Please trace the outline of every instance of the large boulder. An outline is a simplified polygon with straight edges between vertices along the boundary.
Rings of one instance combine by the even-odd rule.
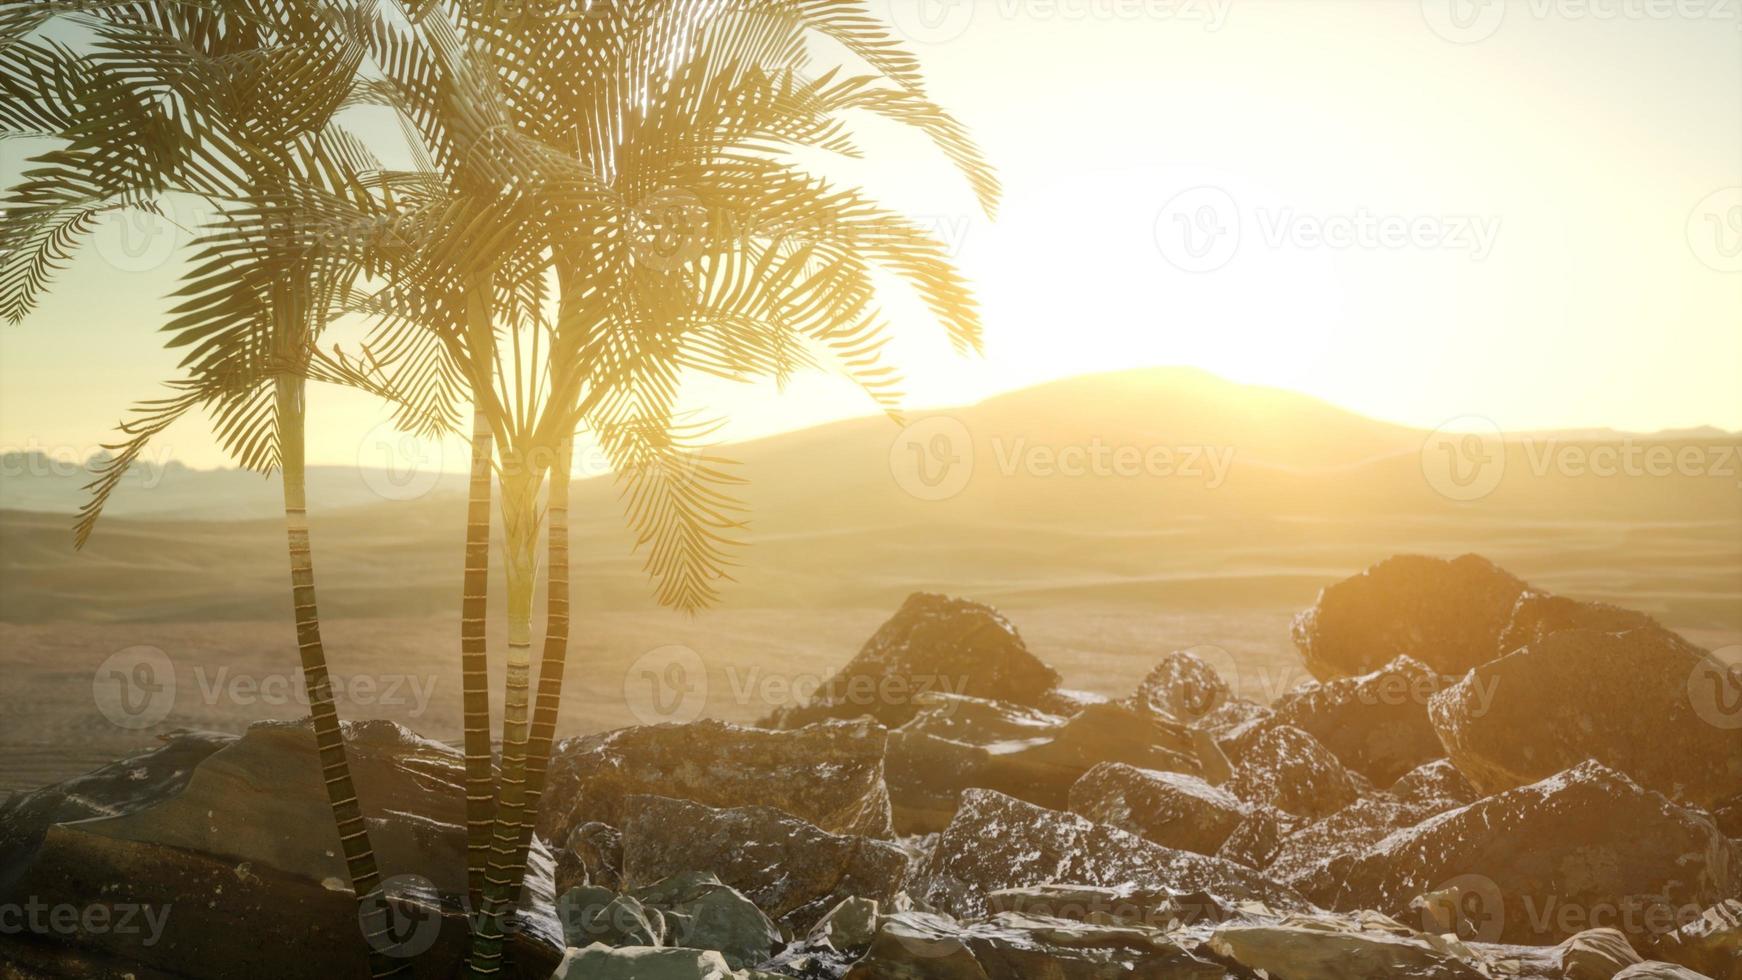
[[[964,793],[960,810],[936,842],[929,858],[910,884],[910,891],[936,909],[956,915],[971,916],[985,913],[989,895],[1000,890],[1053,882],[1102,886],[1132,885],[1204,892],[1229,901],[1259,901],[1279,910],[1306,909],[1308,904],[1296,893],[1247,868],[1217,858],[1162,846],[1121,830],[1096,823],[1078,815],[1045,809],[994,791],[973,788]]]
[[[922,700],[920,713],[890,736],[887,771],[896,829],[905,834],[936,832],[948,824],[963,790],[972,787],[994,789],[1055,810],[1068,806],[1070,789],[1090,768],[1111,760],[1153,770],[1198,773],[1201,767],[1192,734],[1183,727],[1122,703],[1093,703],[1069,718],[1018,705],[959,696],[927,695]]]
[[[1498,641],[1526,584],[1478,555],[1468,554],[1452,560],[1412,555],[1394,556],[1321,591],[1314,606],[1297,616],[1292,627],[1293,638],[1309,670],[1322,680],[1371,673],[1401,655],[1409,655],[1443,675],[1456,676],[1497,656]]]
[[[1742,731],[1712,723],[1690,697],[1690,683],[1709,655],[1666,630],[1650,629],[1613,633],[1578,630],[1558,632],[1475,669],[1460,682],[1431,699],[1430,716],[1452,761],[1484,792],[1493,793],[1535,781],[1592,758],[1665,795],[1706,806],[1742,791]]]
[[[557,907],[569,947],[586,947],[598,942],[611,947],[639,946],[676,947],[717,951],[734,970],[762,963],[781,945],[781,934],[772,921],[747,897],[705,872],[687,872],[622,895],[592,885],[573,889],[558,900]]]
[[[1223,746],[1238,759],[1255,740],[1272,727],[1291,726],[1309,734],[1328,749],[1351,771],[1358,772],[1378,785],[1386,785],[1412,769],[1443,755],[1441,744],[1427,715],[1428,700],[1446,685],[1440,675],[1415,659],[1402,655],[1380,669],[1357,677],[1344,677],[1306,686],[1279,699],[1271,712],[1226,733]]]
[[[1247,807],[1231,795],[1191,775],[1143,769],[1122,763],[1102,763],[1089,770],[1069,791],[1069,809],[1096,822],[1124,830],[1165,846],[1212,856],[1247,814]]]
[[[1276,923],[1231,923],[1215,929],[1209,947],[1246,967],[1265,971],[1265,976],[1301,980],[1369,980],[1373,978],[1417,978],[1437,980],[1486,980],[1490,976],[1481,957],[1461,942],[1436,935],[1419,932],[1378,916],[1357,917],[1353,920],[1323,915],[1301,915]]]
[[[1220,980],[1230,975],[1224,965],[1195,955],[1160,929],[1101,924],[1007,912],[981,922],[963,923],[935,914],[913,911],[885,916],[867,953],[847,972],[845,980],[1006,980],[1105,980],[1114,976],[1131,980]]]
[[[308,978],[367,975],[369,952],[329,807],[313,735],[306,721],[258,723],[240,737],[174,736],[166,746],[91,776],[7,804],[6,894],[26,895],[48,908],[101,908],[115,913],[104,929],[26,931],[23,935],[0,935],[0,960],[34,967],[46,975],[104,975],[103,963],[125,963],[132,973],[218,980],[240,976]],[[463,756],[455,750],[385,721],[345,725],[345,742],[355,785],[384,883],[368,900],[387,909],[396,928],[378,941],[384,954],[411,959],[414,977],[450,977],[458,970],[468,942],[463,908],[467,891]],[[535,841],[523,902],[511,920],[510,956],[521,977],[548,977],[562,951],[562,933],[552,908],[551,859]],[[82,964],[70,974],[62,961],[68,956]]]
[[[592,821],[620,827],[627,798],[643,794],[690,800],[715,807],[770,805],[834,833],[885,838],[892,836],[888,791],[883,778],[887,731],[874,721],[828,722],[782,731],[747,728],[710,719],[691,723],[632,727],[561,741],[553,752],[538,824],[539,833],[552,842],[566,843],[578,828]]]
[[[1263,731],[1242,755],[1240,764],[1226,787],[1234,795],[1252,805],[1271,806],[1301,817],[1314,818],[1329,815],[1354,801],[1359,793],[1347,771],[1336,757],[1309,734],[1290,726],[1280,726]]]
[[[808,703],[777,711],[768,724],[789,728],[828,718],[853,718],[868,714],[890,728],[901,726],[918,711],[918,696],[929,693],[954,693],[1030,706],[1042,706],[1060,681],[1057,672],[1029,652],[1014,626],[991,607],[972,601],[928,593],[915,593],[880,627],[852,660],[820,687]]]
[[[1569,630],[1593,630],[1601,632],[1624,632],[1636,629],[1663,629],[1650,615],[1604,603],[1584,601],[1529,589],[1519,596],[1499,640],[1496,656],[1504,655],[1544,639],[1554,633]]]
[[[1486,941],[1533,944],[1556,943],[1590,926],[1614,926],[1644,944],[1679,922],[1680,909],[1703,909],[1735,894],[1741,882],[1732,846],[1700,812],[1677,805],[1599,763],[1589,762],[1536,783],[1492,796],[1391,834],[1346,865],[1323,897],[1339,910],[1367,909],[1424,923]]]
[[[603,944],[594,944],[583,948],[569,949],[549,980],[743,980],[747,974],[733,970],[718,952],[684,948],[636,947],[612,948]]]
[[[1208,661],[1188,651],[1175,651],[1162,659],[1139,684],[1135,696],[1138,703],[1154,712],[1188,724],[1200,721],[1213,713],[1235,696],[1228,683]]]
[[[622,832],[622,886],[631,892],[685,872],[706,872],[750,898],[757,906],[789,930],[802,933],[842,900],[854,896],[888,902],[900,888],[908,869],[908,858],[894,843],[869,838],[832,834],[772,807],[756,806],[717,809],[696,803],[653,796],[629,797]]]
[[[1656,958],[1701,972],[1718,980],[1742,980],[1742,901],[1732,899],[1704,910],[1698,918],[1659,938],[1651,951]]]

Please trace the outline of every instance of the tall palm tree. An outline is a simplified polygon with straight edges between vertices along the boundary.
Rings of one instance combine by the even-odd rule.
[[[173,346],[186,346],[188,379],[171,384],[171,396],[142,404],[97,475],[77,526],[77,544],[84,545],[110,493],[152,437],[195,408],[210,410],[221,439],[245,467],[279,471],[283,490],[294,624],[323,783],[353,889],[362,907],[374,976],[398,974],[408,966],[383,956],[387,907],[368,900],[381,884],[339,726],[319,623],[305,489],[305,388],[333,285],[363,270],[322,255],[308,204],[324,196],[371,203],[356,174],[380,168],[332,119],[350,95],[363,52],[329,19],[330,6],[302,0],[251,0],[215,8],[169,2],[64,4],[0,18],[0,89],[23,97],[2,121],[11,134],[49,137],[62,145],[33,158],[33,167],[9,194],[4,236],[10,247],[0,277],[0,305],[11,320],[21,319],[68,256],[76,235],[89,230],[97,214],[128,207],[156,208],[166,194],[194,194],[216,207],[220,218],[195,243],[196,255],[179,294],[186,297],[167,326]],[[30,35],[55,13],[79,16],[96,34],[86,55]]]

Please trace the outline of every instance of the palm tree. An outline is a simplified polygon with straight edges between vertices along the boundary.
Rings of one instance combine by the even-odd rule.
[[[362,906],[373,976],[388,976],[407,968],[382,955],[386,905],[368,901],[381,883],[339,727],[318,616],[305,487],[305,382],[321,359],[311,346],[326,320],[331,290],[358,272],[349,248],[340,262],[322,253],[306,222],[321,197],[372,207],[370,192],[354,175],[380,167],[331,118],[350,96],[362,53],[317,3],[257,0],[216,9],[176,3],[82,3],[10,12],[0,23],[0,88],[21,97],[3,120],[9,134],[49,137],[63,144],[32,159],[34,166],[8,196],[5,267],[0,272],[0,306],[15,323],[29,311],[80,235],[105,211],[131,207],[154,209],[165,194],[196,194],[217,208],[221,217],[195,243],[196,255],[179,294],[186,297],[167,326],[173,346],[186,346],[188,379],[171,384],[171,396],[143,403],[98,471],[76,529],[79,547],[88,539],[105,501],[151,438],[197,407],[210,410],[222,441],[246,467],[280,473],[284,499],[293,617],[322,778],[353,890]],[[55,13],[79,15],[96,33],[87,55],[29,36]]]
[[[878,27],[835,2],[768,2],[746,5],[580,4],[530,17],[498,17],[465,5],[420,10],[423,31],[381,48],[394,100],[435,149],[430,158],[464,163],[445,175],[458,186],[442,226],[428,231],[435,281],[492,281],[467,311],[506,329],[500,345],[514,353],[494,371],[484,406],[501,461],[509,636],[501,777],[471,969],[480,976],[500,972],[503,921],[518,892],[558,709],[568,634],[567,461],[576,427],[591,426],[617,467],[628,517],[642,544],[662,602],[691,611],[714,601],[741,518],[723,462],[689,455],[695,431],[678,423],[677,380],[688,369],[740,380],[790,374],[829,352],[886,407],[894,407],[897,376],[876,357],[885,328],[874,307],[873,269],[888,269],[911,283],[965,349],[979,341],[975,307],[942,246],[916,224],[803,171],[778,150],[806,146],[852,153],[841,116],[862,110],[920,128],[964,171],[990,211],[997,185],[958,125],[923,96],[913,61]],[[549,617],[536,713],[529,710],[533,546],[542,523],[548,536]],[[805,39],[813,31],[832,37],[873,66],[872,76],[807,78]],[[649,240],[676,235],[688,242],[681,255],[656,255]],[[546,276],[555,278],[557,315],[540,315]],[[548,474],[547,509],[537,504]]]

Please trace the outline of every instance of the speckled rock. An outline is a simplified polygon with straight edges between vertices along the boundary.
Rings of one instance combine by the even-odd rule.
[[[1031,706],[1041,705],[1058,686],[1058,673],[1028,651],[1015,627],[993,608],[973,601],[928,593],[914,593],[873,635],[851,661],[820,687],[809,703],[777,711],[766,723],[775,727],[790,728],[829,718],[853,718],[868,714],[892,729],[905,723],[918,711],[920,694],[955,693]]]
[[[1501,656],[1544,639],[1554,633],[1569,630],[1592,630],[1600,632],[1622,632],[1638,629],[1664,629],[1655,619],[1644,613],[1600,602],[1590,602],[1531,589],[1519,596],[1499,640],[1496,655]]]
[[[1391,795],[1408,804],[1435,806],[1436,813],[1475,801],[1480,795],[1461,772],[1449,760],[1441,759],[1420,766],[1399,778],[1388,790]]]
[[[1450,560],[1403,554],[1385,560],[1355,576],[1321,590],[1315,605],[1295,618],[1292,629],[1294,640],[1309,670],[1320,679],[1368,674],[1402,655],[1411,656],[1443,675],[1456,676],[1498,655],[1498,643],[1525,584],[1477,554]]]
[[[1676,926],[1682,909],[1702,909],[1735,894],[1740,883],[1731,845],[1700,812],[1677,805],[1599,763],[1587,762],[1550,778],[1455,809],[1388,836],[1346,866],[1334,888],[1333,907],[1343,910],[1367,909],[1424,923],[1430,917],[1443,929],[1485,941],[1536,944],[1559,942],[1591,925],[1617,925],[1638,943]],[[1442,921],[1451,909],[1455,921]]]
[[[1650,951],[1655,958],[1698,971],[1718,980],[1742,980],[1742,901],[1731,899],[1704,910],[1698,918],[1659,938]]]
[[[1233,795],[1252,805],[1268,805],[1302,817],[1321,817],[1334,812],[1354,801],[1357,791],[1346,770],[1335,756],[1310,735],[1296,728],[1281,726],[1261,732],[1242,756],[1238,767],[1226,787]]]
[[[561,741],[553,753],[538,824],[539,833],[550,841],[567,842],[577,828],[592,821],[620,827],[626,798],[643,793],[690,800],[716,807],[771,805],[832,832],[884,838],[893,836],[884,767],[887,733],[881,725],[869,722],[827,722],[783,732],[749,728],[712,720],[691,723],[631,727]]]
[[[1181,892],[1199,890],[1229,901],[1255,900],[1282,910],[1307,908],[1303,898],[1250,869],[1220,859],[1166,847],[1070,813],[1048,810],[993,791],[974,788],[963,793],[962,807],[937,842],[927,863],[917,872],[908,889],[932,907],[958,916],[982,915],[991,892],[1049,882],[1105,886],[1167,887]]]
[[[1296,980],[1372,980],[1376,978],[1418,978],[1422,980],[1486,980],[1489,976],[1479,955],[1458,941],[1420,932],[1379,916],[1362,916],[1349,919],[1319,915],[1302,915],[1274,924],[1230,924],[1216,928],[1209,943],[1212,949],[1247,967],[1265,971],[1268,976]]]
[[[1124,830],[1165,846],[1212,856],[1245,816],[1247,807],[1236,798],[1192,775],[1142,769],[1122,763],[1102,763],[1086,772],[1069,791],[1069,809],[1096,822]]]
[[[1416,826],[1428,818],[1463,805],[1467,802],[1434,795],[1410,802],[1387,792],[1363,797],[1321,820],[1305,822],[1282,837],[1264,870],[1270,876],[1298,890],[1315,903],[1329,905],[1335,902],[1341,875],[1353,861],[1395,831]]]
[[[1562,631],[1482,666],[1430,702],[1430,715],[1451,760],[1485,793],[1497,792],[1535,781],[1587,759],[1595,759],[1668,796],[1704,806],[1742,792],[1742,730],[1719,726],[1703,716],[1689,693],[1690,680],[1709,654],[1667,631],[1652,629],[1615,634],[1584,630]]]
[[[831,834],[772,807],[755,806],[717,809],[691,802],[651,796],[629,797],[623,828],[623,885],[632,891],[687,871],[707,872],[745,895],[784,927],[798,934],[807,931],[823,914],[850,896],[889,901],[900,887],[909,867],[906,856],[893,842]]]
[[[68,935],[0,934],[0,963],[50,963],[64,952],[131,963],[130,973],[221,980],[242,976],[309,978],[367,975],[367,952],[324,787],[312,731],[306,722],[259,722],[239,738],[179,737],[154,752],[8,805],[7,894],[31,896],[46,905],[164,910],[160,930],[111,928]],[[346,724],[346,748],[375,853],[387,876],[379,898],[405,925],[390,948],[401,953],[417,950],[417,977],[452,976],[469,942],[460,909],[465,893],[464,760],[458,751],[388,722]],[[552,861],[542,843],[534,843],[524,904],[516,913],[509,948],[522,976],[544,979],[559,960],[563,937],[552,907]]]
[[[1266,870],[1280,850],[1282,842],[1300,820],[1293,816],[1268,805],[1248,806],[1248,812],[1217,852],[1216,856],[1256,870]]]
[[[1175,651],[1162,659],[1139,684],[1135,697],[1139,704],[1157,713],[1187,724],[1199,722],[1214,712],[1233,697],[1233,693],[1225,679],[1205,660],[1187,651]]]
[[[1116,976],[1133,980],[1220,980],[1230,975],[1225,966],[1194,955],[1160,930],[1125,926],[1091,924],[1063,919],[1002,913],[984,922],[960,923],[942,916],[917,911],[885,916],[870,950],[846,975],[846,980],[1072,980],[1102,980]]]
[[[1614,980],[1711,980],[1703,975],[1673,964],[1656,961],[1646,961],[1628,968],[1614,975]]]

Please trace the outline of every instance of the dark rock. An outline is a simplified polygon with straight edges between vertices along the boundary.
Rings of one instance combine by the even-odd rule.
[[[972,787],[995,789],[1052,809],[1067,807],[1071,786],[1095,765],[1109,760],[1147,769],[1193,773],[1201,771],[1190,731],[1118,702],[1093,705],[1067,719],[1022,706],[970,698],[927,695],[919,715],[891,734],[887,770],[896,828],[901,833],[936,832],[948,824],[963,790]]]
[[[1274,806],[1289,813],[1309,818],[1328,815],[1353,802],[1358,793],[1347,772],[1335,756],[1310,735],[1296,728],[1281,726],[1262,732],[1242,756],[1240,763],[1226,789],[1249,804]]]
[[[795,934],[807,931],[822,915],[850,896],[887,902],[899,891],[907,870],[908,860],[898,846],[882,840],[831,834],[772,807],[752,806],[722,809],[662,797],[644,796],[627,799],[623,838],[623,884],[632,891],[684,872],[707,872],[751,899],[761,909]]]
[[[831,722],[782,731],[747,728],[710,719],[693,723],[633,727],[561,741],[553,754],[537,829],[547,840],[567,842],[579,826],[591,822],[622,826],[625,798],[643,794],[690,800],[714,807],[771,805],[831,832],[885,838],[892,836],[888,793],[882,776],[887,733],[879,724],[864,722]]]
[[[1388,794],[1367,795],[1324,819],[1304,824],[1283,837],[1265,869],[1268,875],[1296,889],[1315,903],[1328,905],[1334,903],[1340,875],[1357,858],[1395,831],[1416,826],[1428,818],[1464,804],[1445,797],[1409,802]]]
[[[155,971],[187,978],[254,976],[326,978],[367,974],[367,949],[330,812],[308,723],[266,722],[212,752],[209,740],[171,745],[126,763],[139,778],[132,782],[116,767],[57,789],[69,802],[51,808],[38,802],[30,813],[65,815],[85,806],[102,815],[25,831],[23,821],[6,821],[19,838],[39,837],[38,847],[11,851],[22,863],[7,869],[8,891],[54,906],[165,910],[159,934],[138,926],[53,936],[0,936],[0,961],[41,962],[47,949],[129,961],[141,977]],[[377,858],[389,875],[377,900],[394,910],[393,955],[416,955],[414,977],[454,976],[467,946],[463,759],[457,751],[384,721],[345,726],[347,752]],[[563,938],[552,908],[550,856],[535,843],[525,897],[511,924],[510,954],[521,976],[543,979],[557,963]]]
[[[687,872],[634,891],[628,895],[646,907],[657,909],[664,921],[664,945],[718,951],[733,969],[742,969],[763,962],[781,945],[781,934],[772,921],[746,896],[707,873]]]
[[[1707,907],[1735,894],[1740,882],[1731,846],[1701,813],[1677,805],[1596,762],[1588,762],[1556,776],[1440,814],[1416,826],[1390,834],[1344,868],[1331,893],[1335,909],[1371,909],[1393,917],[1435,922],[1436,929],[1486,941],[1534,944],[1559,942],[1591,925],[1616,925],[1637,941],[1646,941],[1681,909]]]
[[[972,789],[964,793],[961,809],[940,837],[931,856],[910,885],[910,891],[933,908],[956,915],[971,916],[984,913],[991,892],[1052,882],[1101,886],[1139,885],[1164,887],[1179,891],[1202,891],[1228,901],[1255,900],[1282,911],[1308,907],[1298,895],[1247,868],[1212,857],[1166,847],[1111,827],[1096,824],[1078,815],[1048,810],[990,790]]]
[[[1218,851],[1216,856],[1256,870],[1266,870],[1280,849],[1282,842],[1294,825],[1295,818],[1271,806],[1252,806]]]
[[[1731,899],[1707,909],[1696,919],[1659,938],[1650,951],[1655,958],[1698,971],[1718,980],[1742,980],[1742,901]]]
[[[1401,655],[1409,655],[1442,675],[1456,676],[1497,656],[1498,641],[1526,584],[1477,555],[1466,555],[1450,560],[1403,554],[1384,560],[1358,575],[1321,590],[1315,605],[1295,618],[1291,632],[1309,670],[1321,680],[1370,673]]]
[[[1070,809],[1098,823],[1122,829],[1168,847],[1213,855],[1244,817],[1247,809],[1238,799],[1192,775],[1141,769],[1122,763],[1104,763],[1089,770],[1069,791]]]
[[[617,828],[595,821],[578,826],[570,835],[567,843],[556,855],[556,890],[559,895],[581,885],[599,886],[615,892],[622,887],[622,834]]]
[[[1569,630],[1592,630],[1600,632],[1622,632],[1638,629],[1662,630],[1661,625],[1649,615],[1600,602],[1590,602],[1529,590],[1518,597],[1498,644],[1495,656],[1501,656],[1542,640],[1554,633]]]
[[[1005,980],[1101,980],[1115,976],[1135,980],[1219,980],[1230,975],[1223,965],[1196,956],[1159,930],[1078,922],[1070,920],[1002,913],[985,922],[961,924],[946,917],[920,912],[905,912],[884,917],[870,950],[846,975],[847,980]]]
[[[1449,760],[1439,759],[1416,768],[1398,779],[1388,790],[1391,795],[1407,804],[1432,806],[1438,812],[1476,801],[1480,796],[1464,776]]]
[[[1016,629],[994,609],[980,603],[928,593],[915,593],[885,622],[851,661],[819,689],[808,704],[780,710],[768,722],[785,729],[829,718],[855,718],[867,714],[893,729],[905,723],[918,711],[918,696],[928,693],[953,693],[1032,706],[1040,706],[1057,687],[1058,673],[1028,651]]]
[[[1429,713],[1451,760],[1483,791],[1491,794],[1540,779],[1587,759],[1595,759],[1651,789],[1704,806],[1742,792],[1742,731],[1712,723],[1690,696],[1690,685],[1709,655],[1673,634],[1662,630],[1638,630],[1617,634],[1579,630],[1559,632],[1481,667],[1432,700]]]
[[[1135,697],[1140,704],[1157,713],[1187,724],[1196,723],[1210,715],[1233,697],[1233,693],[1225,679],[1205,660],[1187,651],[1175,651],[1161,660],[1139,684]]]
[[[1103,695],[1091,692],[1060,688],[1050,692],[1037,701],[1036,706],[1042,711],[1053,715],[1069,716],[1093,706],[1108,703],[1111,699]]]

